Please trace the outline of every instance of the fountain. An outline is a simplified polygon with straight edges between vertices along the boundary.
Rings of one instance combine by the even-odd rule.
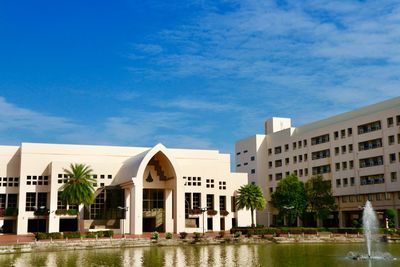
[[[354,260],[396,260],[388,253],[383,253],[377,250],[373,251],[372,247],[374,242],[376,242],[375,238],[378,231],[378,222],[376,214],[372,207],[371,202],[367,200],[364,208],[363,209],[363,219],[362,217],[363,225],[363,231],[367,250],[367,254],[365,254],[354,252],[349,252],[348,257]]]

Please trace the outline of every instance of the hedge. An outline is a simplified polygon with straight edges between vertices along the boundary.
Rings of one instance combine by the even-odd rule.
[[[113,237],[114,233],[112,230],[104,230],[106,231],[88,232],[82,235],[81,234],[80,232],[65,232],[63,233],[59,232],[55,232],[49,233],[39,232],[35,233],[35,238],[38,240],[53,239],[74,238],[79,238],[83,236],[87,238],[95,238],[97,234],[97,237]]]

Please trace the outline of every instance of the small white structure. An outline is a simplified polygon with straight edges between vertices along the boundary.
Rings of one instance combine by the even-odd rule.
[[[230,168],[230,155],[222,154],[215,150],[169,149],[160,143],[152,148],[79,145],[23,143],[19,146],[0,146],[0,225],[6,231],[21,234],[38,231],[55,232],[76,230],[77,216],[72,212],[78,209],[80,218],[80,230],[95,231],[99,229],[112,229],[118,232],[137,234],[154,231],[167,232],[194,232],[228,230],[233,226],[246,226],[251,224],[250,212],[245,210],[236,211],[234,203],[235,191],[248,182],[247,173],[231,173]],[[96,201],[89,207],[73,207],[60,202],[59,191],[67,179],[64,170],[72,163],[82,163],[90,166],[93,171],[94,185],[96,192]]]

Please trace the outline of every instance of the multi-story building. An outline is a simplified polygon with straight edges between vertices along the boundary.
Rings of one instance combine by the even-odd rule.
[[[352,226],[354,220],[361,220],[361,212],[366,200],[370,200],[378,212],[379,218],[383,221],[383,211],[389,208],[400,210],[400,97],[392,99],[298,127],[291,127],[291,118],[270,118],[265,123],[265,134],[252,136],[236,142],[236,171],[249,173],[249,181],[260,185],[269,204],[266,210],[257,214],[257,222],[270,225],[276,213],[270,203],[270,195],[276,188],[279,181],[290,173],[294,173],[304,182],[313,175],[321,174],[327,180],[331,180],[333,195],[337,198],[338,212],[330,215],[331,223],[343,226]]]
[[[247,174],[231,173],[230,168],[230,155],[213,150],[169,149],[160,144],[152,148],[48,144],[23,143],[19,146],[0,146],[0,225],[3,231],[21,234],[39,231],[47,232],[70,231],[78,230],[77,221],[81,230],[92,231],[99,229],[112,229],[118,232],[137,234],[153,231],[170,232],[187,232],[216,231],[228,229],[235,225],[244,226],[251,224],[250,212],[245,210],[236,211],[234,203],[235,192],[240,186],[248,183]],[[68,178],[64,170],[69,168],[72,163],[86,164],[91,167],[96,199],[92,205],[85,207],[81,206],[77,207],[62,202],[60,198],[60,190]]]

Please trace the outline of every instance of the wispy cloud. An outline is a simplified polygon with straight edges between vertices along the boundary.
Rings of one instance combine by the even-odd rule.
[[[220,5],[232,4],[233,8],[225,12],[219,12],[218,8],[209,8],[204,16],[193,18],[192,22],[177,28],[163,31],[159,33],[160,38],[152,38],[152,46],[158,42],[164,52],[161,56],[148,53],[149,59],[157,68],[147,69],[147,74],[173,78],[202,77],[209,79],[230,79],[238,81],[237,87],[241,89],[237,97],[246,92],[246,83],[266,88],[272,94],[266,100],[270,101],[274,97],[274,101],[281,103],[289,100],[279,97],[282,91],[290,92],[289,95],[305,95],[317,101],[329,101],[330,105],[345,104],[354,104],[362,101],[367,104],[400,94],[400,77],[397,71],[400,67],[400,47],[398,43],[400,36],[400,5],[395,1],[281,1],[280,5],[270,2],[248,0],[246,1],[221,1]],[[187,109],[186,103],[181,100],[173,104]]]

